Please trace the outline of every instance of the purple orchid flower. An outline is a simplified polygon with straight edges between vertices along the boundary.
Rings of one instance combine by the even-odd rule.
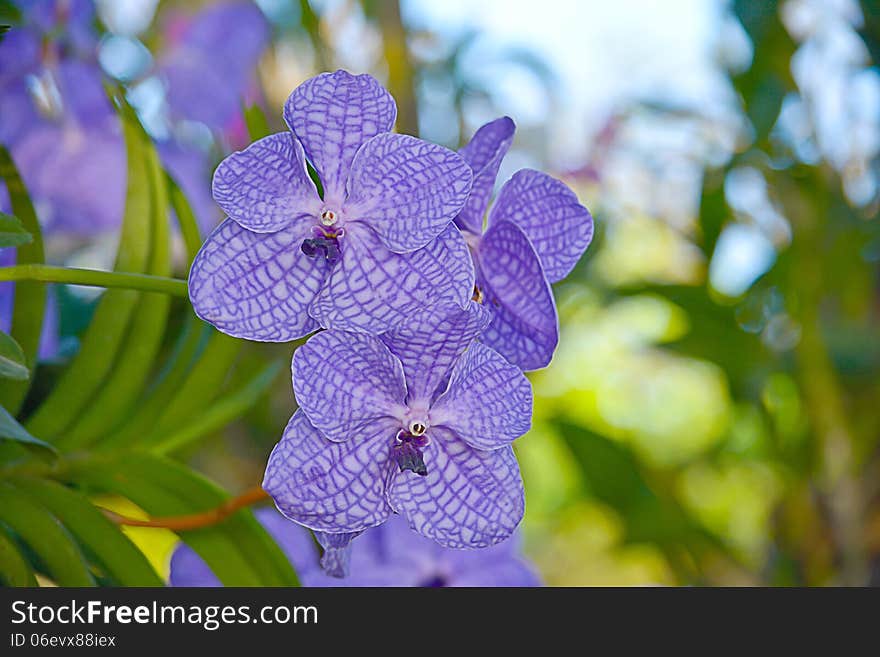
[[[33,200],[44,233],[86,237],[115,228],[120,222],[124,205],[126,172],[125,151],[115,114],[103,91],[100,69],[80,61],[62,61],[49,73],[61,101],[57,114],[52,116],[35,116],[29,128],[12,144],[11,151]]]
[[[345,551],[351,564],[351,574],[342,578],[327,575],[318,565],[318,552],[308,530],[280,515],[275,509],[263,508],[255,512],[258,519],[277,542],[295,568],[303,587],[521,587],[541,586],[541,581],[533,567],[519,555],[519,542],[516,536],[495,546],[480,550],[459,550],[444,548],[412,531],[402,517],[395,516],[381,526],[368,530]],[[188,546],[181,544],[172,554],[169,577],[170,585],[178,587],[219,587],[221,583],[201,558]],[[333,547],[324,551],[325,558],[334,552]]]
[[[237,118],[241,116],[242,93],[254,87],[254,75],[257,64],[270,39],[270,27],[265,17],[254,2],[219,2],[190,17],[174,16],[166,23],[164,31],[170,45],[159,59],[157,71],[166,81],[168,90],[167,101],[173,117],[202,122],[213,130],[225,133],[233,127]]]
[[[229,217],[211,234],[193,263],[189,279],[190,298],[197,314],[220,330],[233,336],[261,341],[290,341],[323,327],[380,334],[432,303],[452,302],[465,306],[473,290],[473,269],[463,238],[451,222],[467,201],[472,179],[471,169],[457,153],[410,136],[390,133],[397,113],[393,98],[373,77],[340,71],[315,76],[292,91],[283,114],[291,131],[270,135],[227,157],[214,172],[213,196]],[[307,173],[306,157],[313,166],[324,190],[322,198]]]
[[[284,515],[319,532],[352,534],[383,523],[395,512],[403,515],[414,530],[448,548],[487,547],[509,538],[524,514],[524,493],[518,465],[510,443],[530,429],[532,404],[531,386],[520,370],[484,344],[474,341],[491,319],[491,313],[472,301],[464,310],[456,306],[423,310],[381,337],[335,330],[318,333],[295,352],[292,365],[294,389],[299,406],[270,457],[263,485]]]
[[[83,236],[118,225],[124,201],[125,155],[114,112],[104,93],[96,52],[98,40],[93,27],[94,7],[90,0],[41,0],[22,4],[23,22],[8,33],[0,46],[0,140],[9,147],[37,208],[44,231]],[[93,180],[101,180],[101,186],[94,186]]]
[[[481,127],[460,153],[475,171],[471,196],[456,221],[470,247],[476,270],[475,298],[493,309],[494,319],[480,339],[525,371],[539,369],[549,364],[558,342],[558,318],[551,285],[567,276],[591,242],[593,231],[592,216],[567,186],[547,174],[529,169],[519,170],[503,185],[489,214],[485,233],[483,222],[501,162],[512,142],[515,128],[511,118],[503,117]]]

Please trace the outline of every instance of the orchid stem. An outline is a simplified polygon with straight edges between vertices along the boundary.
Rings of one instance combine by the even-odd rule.
[[[114,272],[36,264],[25,264],[0,268],[0,281],[36,281],[109,288],[118,288],[161,293],[187,298],[187,282],[180,279],[132,273]]]
[[[256,503],[269,498],[268,494],[261,487],[257,486],[246,491],[240,495],[225,502],[219,506],[208,511],[192,514],[154,518],[146,520],[133,518],[121,515],[106,509],[102,509],[107,517],[116,524],[128,526],[162,528],[174,531],[184,531],[202,528],[218,524],[234,513]]]

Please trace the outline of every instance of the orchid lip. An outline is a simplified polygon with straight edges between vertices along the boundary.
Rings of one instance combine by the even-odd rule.
[[[423,450],[429,443],[428,437],[424,435],[416,435],[406,430],[400,430],[391,449],[392,457],[397,464],[400,472],[409,471],[421,476],[426,476],[428,471],[424,459]]]
[[[329,262],[335,262],[339,257],[341,252],[338,238],[344,236],[344,228],[334,232],[329,231],[318,226],[314,226],[312,231],[313,237],[304,239],[300,246],[301,252],[310,258],[322,257]]]

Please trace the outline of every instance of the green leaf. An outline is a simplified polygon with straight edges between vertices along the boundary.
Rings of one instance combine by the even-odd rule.
[[[564,422],[558,423],[560,433],[579,464],[587,486],[594,497],[614,508],[621,510],[628,510],[653,498],[653,494],[642,476],[635,458],[631,452],[623,446],[582,427]]]
[[[33,436],[4,408],[0,406],[0,437],[22,443],[31,444],[45,448],[55,452],[55,448],[49,444]]]
[[[48,397],[26,424],[31,432],[50,440],[55,439],[71,426],[84,410],[90,405],[116,363],[120,348],[124,343],[131,321],[142,295],[135,291],[115,289],[105,292],[95,311],[92,321],[82,339],[80,352],[62,376]],[[127,151],[128,179],[126,203],[115,267],[117,271],[144,273],[149,263],[153,217],[153,188],[149,166],[147,137],[130,108],[122,108],[120,114]]]
[[[3,377],[19,381],[27,380],[31,375],[27,366],[25,356],[21,347],[11,336],[0,330],[0,377]]]
[[[130,414],[145,386],[148,377],[153,368],[161,346],[170,306],[170,296],[158,293],[144,293],[141,297],[131,322],[129,331],[119,349],[119,356],[98,393],[75,424],[65,432],[58,442],[67,449],[78,448],[95,443],[108,432],[120,426]],[[171,262],[166,179],[159,163],[158,155],[150,143],[146,143],[145,147],[152,192],[152,250],[147,274],[167,277],[171,272]]]
[[[13,25],[20,24],[22,19],[21,14],[21,9],[11,0],[0,0],[0,21],[4,22],[5,26],[8,30]]]
[[[37,587],[37,582],[33,572],[27,561],[22,555],[12,537],[0,526],[0,583],[6,586],[17,587]]]
[[[631,542],[649,542],[669,547],[685,544],[721,546],[720,542],[695,521],[689,515],[670,495],[662,495],[648,483],[643,468],[634,455],[627,447],[580,426],[564,422],[557,422],[559,431],[578,463],[590,492],[598,500],[608,505],[620,514],[625,522],[627,540]]]
[[[200,438],[220,429],[252,407],[269,387],[283,367],[283,363],[277,362],[269,365],[239,388],[218,400],[202,413],[195,416],[192,421],[165,437],[152,449],[155,453],[166,454],[190,445]]]
[[[733,9],[753,43],[754,53],[751,68],[733,78],[735,86],[743,98],[745,111],[755,130],[755,140],[759,147],[766,146],[767,139],[778,117],[785,95],[797,89],[791,74],[790,63],[796,45],[783,24],[778,0],[767,0],[763,2],[754,2],[750,0],[734,0]]]
[[[186,318],[184,327],[179,336],[168,362],[164,365],[149,393],[121,428],[101,442],[101,448],[111,448],[122,445],[131,445],[140,440],[154,429],[157,420],[179,394],[196,358],[204,348],[211,331],[210,327],[190,313]]]
[[[316,169],[307,161],[306,162],[307,172],[310,178],[315,185],[319,195],[322,199],[324,197],[324,193],[323,184],[318,174]]]
[[[116,525],[94,506],[84,495],[52,481],[27,478],[13,480],[13,486],[43,506],[60,520],[86,550],[93,555],[94,559],[115,582],[124,586],[164,586],[163,582],[144,556]]]
[[[0,466],[8,466],[16,463],[20,463],[32,459],[32,452],[25,446],[28,443],[23,443],[13,440],[0,440]],[[51,450],[51,446],[46,445]]]
[[[10,333],[22,348],[27,366],[31,375],[36,365],[46,303],[46,283],[32,281],[20,281],[15,284],[15,294]],[[23,228],[34,237],[30,243],[22,244],[16,251],[17,264],[43,264],[45,260],[42,236],[36,214],[27,191],[8,150],[0,145],[0,176],[5,182],[14,215],[21,221]],[[0,380],[0,404],[14,414],[18,413],[30,386],[31,377],[26,381]]]
[[[0,247],[16,247],[33,242],[33,235],[26,230],[19,219],[14,216],[0,212]]]
[[[60,586],[95,586],[95,581],[79,547],[67,531],[51,513],[22,494],[6,483],[0,482],[0,520],[19,536],[36,555],[45,568],[48,575]]]
[[[711,260],[718,239],[726,222],[730,219],[730,211],[727,205],[724,190],[724,178],[725,172],[721,170],[705,171],[703,182],[699,213],[699,223],[702,233],[700,243],[701,248],[705,256]]]
[[[159,517],[203,512],[215,508],[228,499],[227,495],[214,484],[180,464],[168,459],[147,454],[130,453],[103,464],[92,464],[79,471],[71,471],[71,476],[98,488],[124,496],[153,516]],[[298,586],[298,580],[287,558],[250,511],[242,510],[213,526],[179,533],[181,538],[201,556],[221,581],[228,586]]]
[[[140,438],[139,444],[148,445],[157,443],[203,412],[220,393],[229,370],[241,350],[242,342],[215,331],[197,363],[192,367],[177,394],[165,409],[155,420],[151,431]]]
[[[861,12],[863,19],[858,31],[870,53],[870,57],[872,62],[876,63],[880,62],[880,1],[876,0],[860,0]]]
[[[201,247],[202,241],[199,226],[191,206],[177,183],[171,175],[166,172],[170,201],[178,222],[187,252],[188,262],[192,262]]]
[[[243,108],[244,117],[249,137],[252,142],[265,137],[270,134],[270,130],[267,118],[262,108],[257,103]]]

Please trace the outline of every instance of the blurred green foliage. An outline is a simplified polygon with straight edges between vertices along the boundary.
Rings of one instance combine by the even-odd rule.
[[[801,93],[792,75],[792,60],[799,46],[783,24],[784,3],[735,1],[733,11],[754,47],[750,65],[730,75],[751,132],[722,166],[705,166],[696,229],[684,242],[665,237],[662,217],[603,220],[601,189],[592,191],[602,237],[575,279],[559,285],[563,330],[560,349],[550,369],[535,376],[539,424],[531,445],[521,447],[527,486],[556,486],[528,473],[573,461],[576,486],[542,496],[531,489],[529,540],[552,583],[604,582],[588,564],[636,544],[654,551],[644,556],[659,583],[811,585],[877,583],[880,572],[880,454],[880,385],[880,272],[874,250],[878,242],[877,199],[860,205],[847,197],[840,175],[826,160],[802,161],[778,135],[783,103]],[[705,269],[663,255],[690,241],[709,263],[724,229],[743,220],[724,186],[730,172],[744,165],[758,170],[766,180],[769,200],[790,225],[791,238],[777,245],[775,263],[744,292],[733,298],[715,291]],[[545,541],[545,533],[573,532],[558,525],[564,509],[583,508],[585,498],[619,521],[610,543],[583,555],[579,571],[558,571],[559,541]],[[861,35],[876,55],[877,7],[866,1]],[[622,232],[627,225],[639,225],[638,232]],[[640,254],[626,258],[627,246]],[[579,549],[576,537],[567,549]]]

